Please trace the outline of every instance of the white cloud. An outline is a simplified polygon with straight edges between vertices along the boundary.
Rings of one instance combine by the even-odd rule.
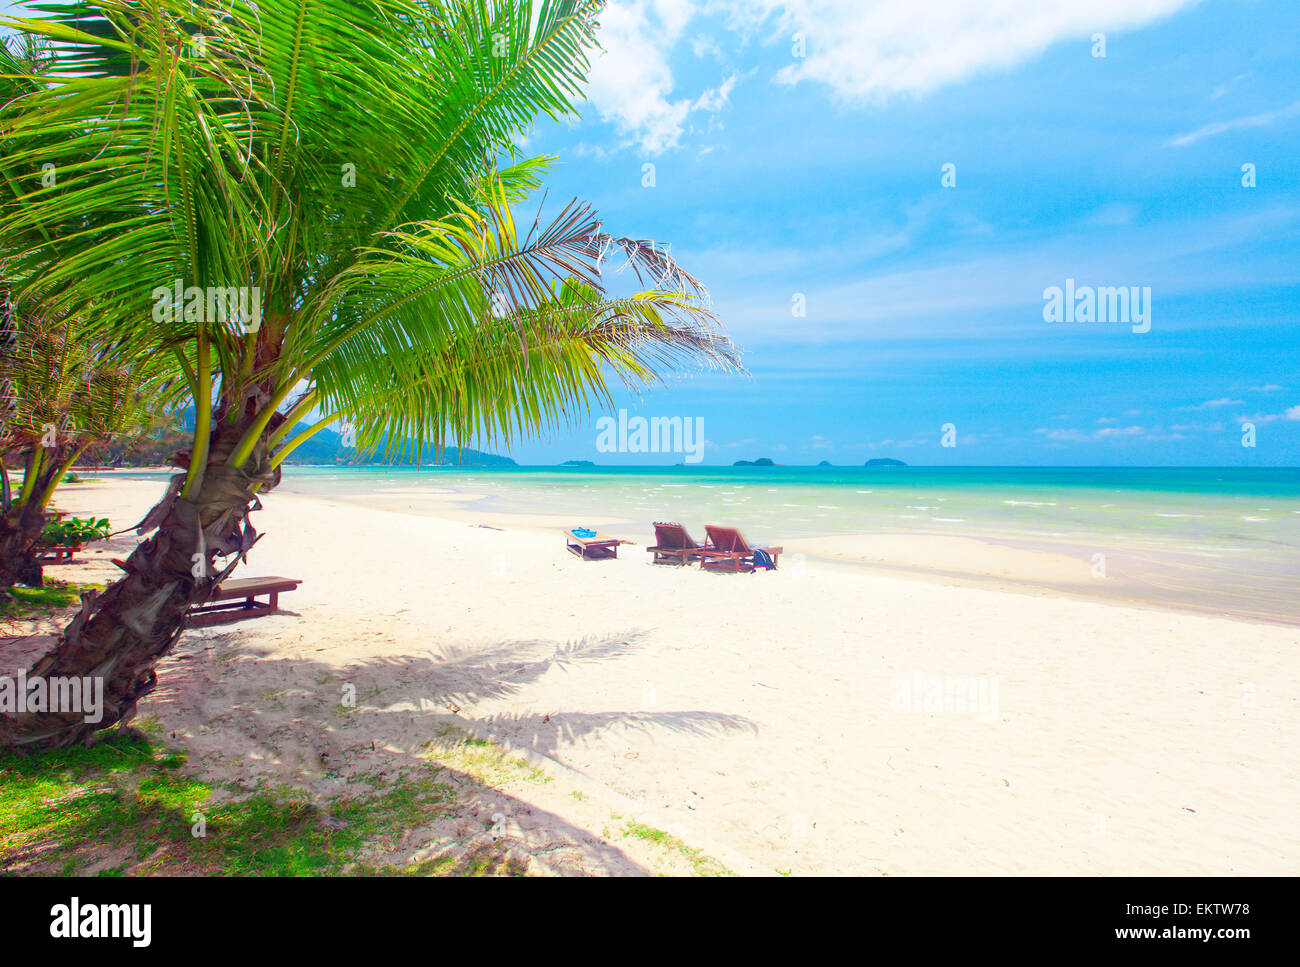
[[[1037,428],[1033,433],[1053,442],[1085,443],[1128,438],[1137,438],[1150,441],[1177,441],[1191,439],[1202,433],[1221,433],[1226,429],[1222,421],[1208,424],[1192,423],[1172,425],[1167,429],[1162,426],[1145,427],[1134,425],[1121,427],[1107,426],[1092,430],[1069,428]],[[1274,416],[1264,420],[1269,422],[1280,417]]]
[[[873,101],[900,94],[922,95],[986,71],[1012,68],[1067,40],[1079,43],[1077,57],[1090,63],[1091,35],[1143,26],[1200,0],[936,0],[707,0],[620,0],[602,11],[598,39],[606,51],[594,57],[587,96],[600,114],[647,154],[658,154],[678,146],[691,110],[714,110],[715,100],[724,105],[735,76],[695,99],[677,96],[669,58],[680,42],[698,58],[732,46],[732,40],[720,45],[711,37],[687,34],[687,26],[698,13],[723,14],[730,29],[744,38],[756,31],[790,51],[795,32],[804,36],[806,54],[775,73],[778,83],[810,81],[828,85],[837,97],[851,101]]]
[[[1263,385],[1247,387],[1251,392],[1273,392],[1280,391],[1284,388],[1280,385],[1271,383],[1268,383]]]
[[[607,159],[612,153],[602,146],[598,145],[591,145],[584,142],[580,142],[573,147],[574,154],[579,157],[592,157],[602,161]]]
[[[792,48],[794,33],[804,34],[807,55],[779,71],[776,79],[785,83],[812,81],[825,84],[844,100],[880,100],[896,94],[922,95],[985,71],[1010,68],[1037,56],[1055,43],[1072,39],[1078,43],[1081,62],[1090,58],[1091,36],[1141,26],[1198,2],[1189,0],[997,0],[731,0],[731,24],[739,30],[756,23],[767,27],[773,40]]]
[[[1219,99],[1226,95],[1232,87],[1242,80],[1250,76],[1249,72],[1236,75],[1230,82],[1223,84],[1217,86],[1210,95],[1212,99]]]
[[[1300,421],[1300,404],[1289,408],[1282,413],[1274,414],[1256,414],[1252,416],[1237,416],[1237,423],[1243,423],[1249,422],[1259,424],[1268,424],[1279,420]]]
[[[690,106],[689,99],[667,100],[675,84],[666,56],[686,22],[670,8],[666,17],[661,19],[657,4],[636,0],[629,3],[611,5],[602,11],[597,38],[604,50],[593,58],[587,91],[588,98],[604,119],[614,122],[621,133],[635,137],[644,153],[657,154],[677,144]]]
[[[878,269],[871,263],[878,240],[869,238],[870,246],[732,247],[693,254],[692,263],[702,275],[733,273],[745,282],[733,293],[714,292],[732,330],[752,348],[754,341],[943,339],[970,335],[977,329],[981,338],[1023,338],[1027,327],[1041,327],[1042,289],[1066,280],[1140,280],[1168,300],[1240,285],[1240,272],[1234,260],[1223,256],[1224,250],[1293,231],[1300,222],[1300,207],[1264,213],[1207,218],[1194,230],[1169,222],[1140,224],[1115,245],[1098,245],[1069,225],[1058,238],[1018,242],[992,251],[979,239],[923,260],[892,261]],[[1262,258],[1251,270],[1255,284],[1293,284],[1295,267],[1282,246],[1277,257]],[[913,229],[909,227],[879,247],[880,252],[907,251]],[[791,292],[807,295],[807,316],[791,321]]]
[[[719,58],[722,56],[722,50],[711,36],[697,35],[691,39],[691,48],[694,55],[698,58],[702,58],[709,55]]]
[[[733,72],[719,88],[711,88],[703,92],[691,106],[691,110],[703,110],[714,112],[721,110],[728,102],[731,91],[734,87],[740,75]]]
[[[1300,100],[1283,108],[1221,122],[1210,123],[1195,130],[1176,137],[1169,142],[1169,146],[1186,147],[1208,137],[1240,129],[1266,126],[1280,119],[1300,114]]]
[[[1039,428],[1034,430],[1035,434],[1041,435],[1052,441],[1067,442],[1085,442],[1112,438],[1137,436],[1143,434],[1143,428],[1139,426],[1127,427],[1105,427],[1091,431],[1086,431],[1077,429],[1047,428]]]
[[[1143,432],[1141,426],[1130,426],[1128,427],[1108,427],[1100,429],[1094,432],[1094,436],[1099,439],[1121,436],[1130,436],[1139,435]]]
[[[649,4],[655,11],[658,18],[665,28],[675,35],[680,34],[686,24],[697,12],[698,4],[695,0],[649,0]],[[626,1],[620,0],[620,4]]]
[[[594,54],[586,95],[603,119],[610,122],[645,155],[658,155],[679,145],[689,114],[695,111],[717,112],[725,106],[740,75],[732,74],[719,87],[706,90],[696,98],[674,97],[675,81],[668,59],[696,10],[690,0],[630,0],[608,6],[601,14],[597,38],[604,51]]]
[[[1223,398],[1211,399],[1199,404],[1180,408],[1186,410],[1200,410],[1216,408],[1231,405],[1238,405],[1242,403],[1241,400],[1224,397]]]

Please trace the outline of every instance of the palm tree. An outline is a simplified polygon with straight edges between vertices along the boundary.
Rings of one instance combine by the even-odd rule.
[[[68,471],[89,447],[128,438],[146,428],[154,411],[174,400],[180,389],[179,369],[169,357],[122,358],[110,347],[96,346],[73,320],[55,320],[38,310],[28,311],[4,299],[6,340],[3,349],[3,414],[0,418],[0,475],[4,475],[5,492],[0,498],[0,596],[16,582],[39,588],[43,580],[36,549],[54,493]],[[23,482],[15,493],[8,485],[8,463],[24,467]]]
[[[249,513],[279,480],[281,459],[300,441],[285,437],[309,413],[353,421],[361,448],[440,448],[445,441],[508,441],[607,402],[612,380],[643,384],[682,364],[738,367],[736,353],[707,307],[707,292],[657,244],[608,235],[590,208],[574,201],[553,218],[516,225],[515,210],[537,191],[552,158],[520,159],[514,146],[537,117],[570,115],[584,80],[601,0],[283,0],[273,4],[103,0],[13,25],[53,43],[54,59],[33,89],[0,112],[9,146],[0,156],[0,176],[15,189],[0,219],[0,231],[26,240],[12,267],[58,311],[90,318],[97,337],[140,354],[171,354],[186,373],[197,421],[185,469],[143,524],[157,530],[127,560],[125,576],[99,596],[89,595],[52,652],[34,665],[28,676],[103,675],[106,713],[98,727],[53,712],[0,721],[0,746],[56,747],[131,716],[139,699],[155,687],[154,664],[175,644],[190,606],[203,601],[257,540]],[[613,295],[603,284],[602,263],[609,254],[632,266],[643,291]],[[224,299],[232,289],[242,296],[238,311]]]
[[[83,455],[80,462],[90,467],[157,466],[167,464],[173,456],[188,447],[191,434],[187,430],[186,408],[159,401],[140,413],[138,421],[129,435],[116,437],[109,441],[92,445]]]

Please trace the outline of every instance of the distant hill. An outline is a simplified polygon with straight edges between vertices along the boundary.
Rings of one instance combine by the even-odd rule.
[[[370,458],[363,458],[355,449],[342,447],[341,434],[332,427],[320,431],[296,449],[284,462],[290,464],[387,465],[391,462],[385,459],[383,443]],[[456,466],[518,466],[513,459],[468,448],[445,447],[436,459],[432,446],[426,445],[421,465]],[[299,423],[287,438],[291,439],[302,430],[309,429],[313,424]],[[414,461],[408,458],[391,461],[393,465],[413,465]]]
[[[754,461],[738,460],[732,465],[739,467],[770,467],[775,466],[774,462],[769,458],[760,458]]]
[[[874,458],[866,461],[865,466],[870,467],[905,467],[908,465],[900,460],[889,458]]]
[[[585,460],[569,460],[560,464],[561,467],[579,467],[584,468],[597,466],[594,462]]]
[[[829,461],[823,460],[816,466],[821,467],[830,467],[833,465]]]

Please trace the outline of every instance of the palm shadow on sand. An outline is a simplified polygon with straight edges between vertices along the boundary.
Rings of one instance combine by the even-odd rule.
[[[757,728],[743,716],[692,710],[501,715],[479,718],[458,713],[479,701],[512,696],[550,671],[612,661],[632,653],[646,637],[641,631],[564,640],[531,639],[449,647],[423,655],[381,656],[341,666],[299,657],[280,657],[249,643],[236,625],[189,632],[159,670],[159,689],[140,707],[141,715],[157,718],[169,739],[188,750],[197,768],[238,789],[277,787],[305,791],[318,803],[438,769],[439,777],[457,790],[463,812],[452,836],[481,843],[485,830],[504,815],[521,849],[548,873],[634,874],[648,871],[602,838],[601,820],[593,815],[577,823],[483,782],[445,762],[449,743],[464,742],[473,725],[546,756],[567,744],[616,728],[706,736]],[[405,859],[449,830],[410,830],[397,852]]]

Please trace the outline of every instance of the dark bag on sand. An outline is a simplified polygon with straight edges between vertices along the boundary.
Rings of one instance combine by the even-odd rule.
[[[764,550],[760,548],[754,548],[752,552],[753,556],[752,564],[755,569],[760,568],[776,569],[776,564],[768,553]]]

